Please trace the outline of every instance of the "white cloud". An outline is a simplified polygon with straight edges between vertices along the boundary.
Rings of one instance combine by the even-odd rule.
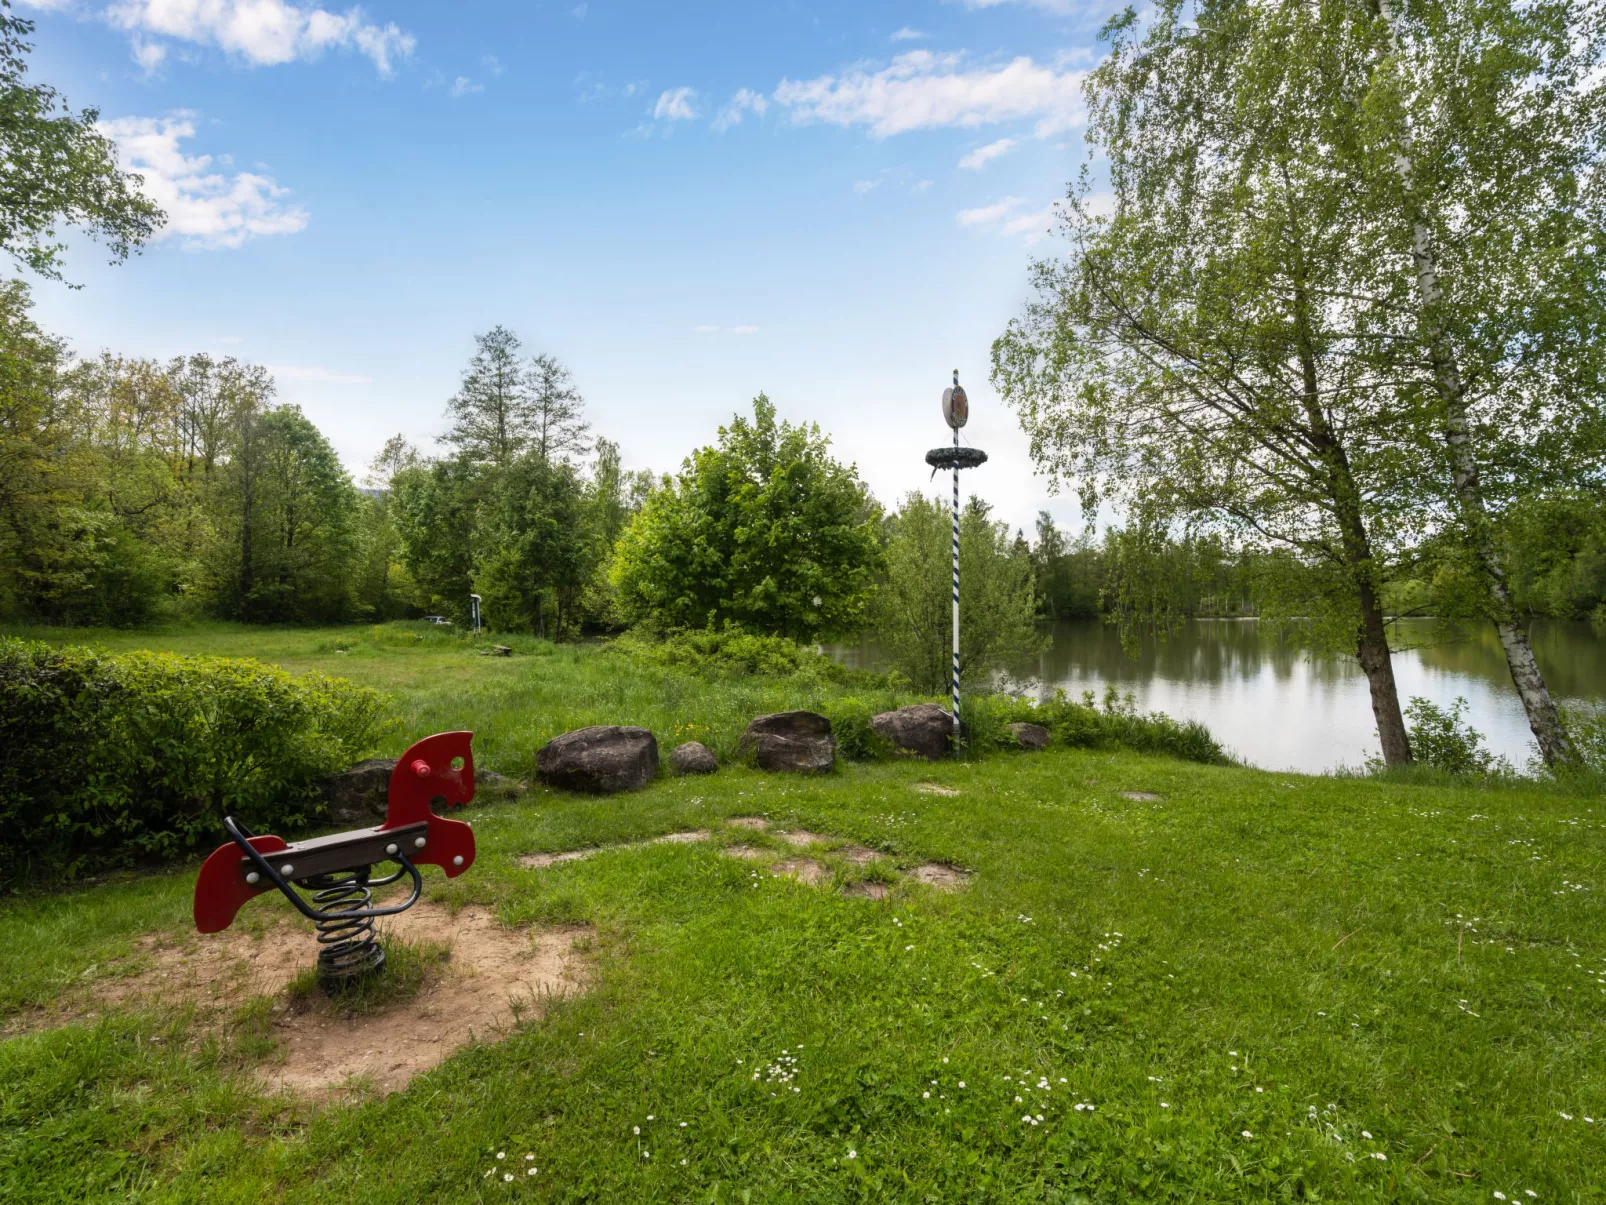
[[[486,54],[481,56],[481,64],[491,76],[500,76],[504,69],[496,55],[490,54]]]
[[[1055,14],[1064,15],[1086,14],[1090,7],[1085,0],[964,0],[965,7],[973,9],[981,9],[997,7],[1010,3],[1020,3],[1028,7]]]
[[[964,156],[959,162],[959,168],[973,171],[980,170],[986,163],[1007,153],[1017,145],[1017,140],[1010,138],[1003,138],[977,148]]]
[[[919,193],[927,191],[932,187],[934,182],[930,179],[921,179],[911,186],[912,191]]]
[[[962,54],[938,56],[924,49],[897,55],[888,66],[876,71],[856,67],[839,76],[826,75],[803,81],[781,80],[773,99],[791,111],[794,122],[823,122],[846,127],[865,126],[877,139],[917,129],[944,127],[970,127],[1026,117],[1038,117],[1036,133],[1041,138],[1081,122],[1083,113],[1080,89],[1085,72],[1040,65],[1024,55],[1001,66],[961,70]]]
[[[254,237],[298,232],[307,226],[308,213],[285,199],[290,194],[267,175],[250,172],[227,174],[215,170],[212,156],[186,156],[179,146],[180,140],[195,136],[192,114],[181,112],[165,118],[125,117],[99,123],[100,130],[117,143],[124,166],[143,177],[142,190],[166,211],[169,220],[156,237],[182,236],[187,247],[211,249],[238,247]]]
[[[853,186],[853,191],[861,195],[866,194],[878,187],[882,181],[879,179],[862,179],[855,182]]]
[[[480,93],[484,91],[484,85],[473,81],[469,77],[458,75],[449,89],[449,95],[453,98],[459,98],[470,93]]]
[[[1024,202],[1022,198],[1010,196],[992,204],[981,207],[960,210],[956,216],[958,223],[966,227],[992,224],[1000,221]]]
[[[151,37],[162,37],[216,47],[253,65],[273,65],[314,58],[331,48],[355,51],[369,58],[382,76],[391,74],[395,61],[410,57],[417,40],[393,23],[379,25],[367,21],[361,9],[354,7],[339,15],[320,8],[303,8],[282,0],[118,0],[104,11],[109,22],[135,36],[136,44]]]
[[[1059,210],[1056,204],[1051,203],[1040,210],[1013,218],[1003,224],[1000,232],[1005,235],[1023,235],[1028,245],[1032,245],[1047,237],[1058,218]]]
[[[733,95],[731,100],[714,119],[711,127],[719,133],[741,122],[746,111],[750,111],[761,118],[769,107],[769,101],[761,94],[742,87]]]
[[[319,366],[275,365],[266,365],[268,371],[276,377],[284,379],[317,383],[340,384],[368,384],[372,382],[372,378],[366,375],[341,373]]]
[[[694,103],[697,93],[692,87],[682,86],[662,92],[655,105],[652,115],[655,120],[664,120],[673,121],[694,119],[697,115]]]
[[[146,77],[153,75],[166,57],[166,48],[161,43],[151,42],[136,36],[131,42],[131,55]]]
[[[896,42],[903,41],[923,40],[927,37],[925,33],[907,26],[900,28],[891,35],[889,40]]]

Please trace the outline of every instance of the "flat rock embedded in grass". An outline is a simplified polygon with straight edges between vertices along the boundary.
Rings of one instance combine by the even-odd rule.
[[[800,848],[829,842],[832,838],[806,830],[792,830],[778,834],[786,843]]]
[[[769,866],[769,873],[773,876],[790,878],[809,886],[818,886],[830,879],[830,872],[819,863],[811,859],[802,858],[779,861]]]
[[[648,784],[657,774],[659,759],[656,739],[647,728],[629,726],[599,725],[568,732],[547,743],[537,754],[537,774],[548,785],[594,794],[609,794],[638,789]]]
[[[916,867],[911,873],[916,880],[944,891],[957,891],[968,885],[971,877],[970,873],[950,864],[938,862],[929,862]]]
[[[743,751],[751,750],[759,768],[771,771],[817,773],[829,772],[834,766],[835,743],[829,718],[816,713],[800,710],[759,716],[748,724],[741,741]]]
[[[542,869],[555,865],[585,859],[600,851],[600,847],[592,847],[578,850],[522,855],[518,860],[521,866],[532,869]]]
[[[958,789],[933,783],[913,783],[912,789],[923,794],[939,796],[957,796],[961,794]]]
[[[878,713],[870,720],[873,730],[897,749],[935,761],[946,757],[950,751],[953,731],[953,716],[949,711],[934,703],[908,705],[893,711]]]
[[[718,771],[718,762],[714,755],[705,745],[697,741],[689,741],[676,746],[671,753],[670,762],[678,774],[708,774]]]
[[[774,856],[772,851],[744,844],[737,844],[724,847],[721,852],[727,856],[750,860],[767,860]]]
[[[1163,801],[1163,796],[1152,792],[1132,790],[1118,792],[1120,796],[1129,800],[1141,802],[1159,802]]]
[[[885,900],[890,896],[891,890],[887,884],[873,881],[862,881],[846,885],[843,889],[843,895],[852,898],[861,898],[875,900]]]

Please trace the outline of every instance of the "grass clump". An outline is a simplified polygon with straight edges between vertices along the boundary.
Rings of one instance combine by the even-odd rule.
[[[350,978],[333,991],[327,991],[319,980],[316,965],[309,966],[299,972],[285,990],[292,1007],[308,1008],[326,1000],[333,1015],[345,1019],[360,1017],[400,1005],[413,998],[439,978],[451,954],[450,945],[432,941],[412,941],[381,931],[376,940],[385,954],[385,962],[380,971]]]

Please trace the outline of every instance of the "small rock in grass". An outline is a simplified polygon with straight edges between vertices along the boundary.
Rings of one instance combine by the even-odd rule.
[[[674,769],[678,774],[706,774],[716,772],[719,764],[712,752],[700,742],[690,741],[676,746],[671,753],[671,762]]]
[[[1138,802],[1162,802],[1163,796],[1151,792],[1130,790],[1119,792],[1121,797]]]
[[[970,873],[946,863],[932,862],[917,866],[912,872],[914,879],[943,891],[956,891],[966,886],[971,878]]]
[[[915,791],[924,794],[940,796],[957,796],[961,794],[958,789],[932,783],[917,783],[912,785]]]
[[[824,773],[833,769],[835,745],[829,718],[819,714],[801,710],[760,716],[751,721],[744,733],[741,744],[743,751],[751,750],[759,769],[775,771]]]
[[[652,733],[642,727],[609,725],[589,727],[563,734],[548,743],[537,753],[537,773],[548,785],[596,794],[608,794],[637,789],[646,785],[656,776],[659,763],[657,743]]]
[[[1050,731],[1042,725],[1026,722],[1015,722],[1007,725],[1007,729],[1013,736],[1020,747],[1029,751],[1041,750],[1048,745],[1050,738]]]
[[[953,717],[949,711],[940,706],[930,703],[913,705],[874,715],[871,722],[873,730],[897,749],[935,761],[947,756],[950,751],[953,732]]]

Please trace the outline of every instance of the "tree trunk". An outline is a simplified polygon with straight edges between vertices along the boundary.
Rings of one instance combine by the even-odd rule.
[[[1362,622],[1357,641],[1357,658],[1367,677],[1372,705],[1384,760],[1387,765],[1407,764],[1414,760],[1398,694],[1382,611],[1375,590],[1369,581],[1363,581],[1359,593]]]
[[[1468,539],[1488,584],[1492,618],[1508,662],[1508,668],[1546,766],[1577,766],[1579,759],[1562,725],[1553,700],[1535,660],[1528,634],[1513,604],[1482,491],[1465,401],[1465,386],[1437,309],[1443,294],[1431,231],[1414,198],[1411,131],[1403,128],[1393,162],[1411,212],[1412,248],[1419,311],[1431,361],[1435,389],[1445,409],[1444,436],[1450,459],[1454,489]],[[1377,0],[1378,12],[1387,25],[1393,50],[1399,54],[1399,41],[1390,0]]]

